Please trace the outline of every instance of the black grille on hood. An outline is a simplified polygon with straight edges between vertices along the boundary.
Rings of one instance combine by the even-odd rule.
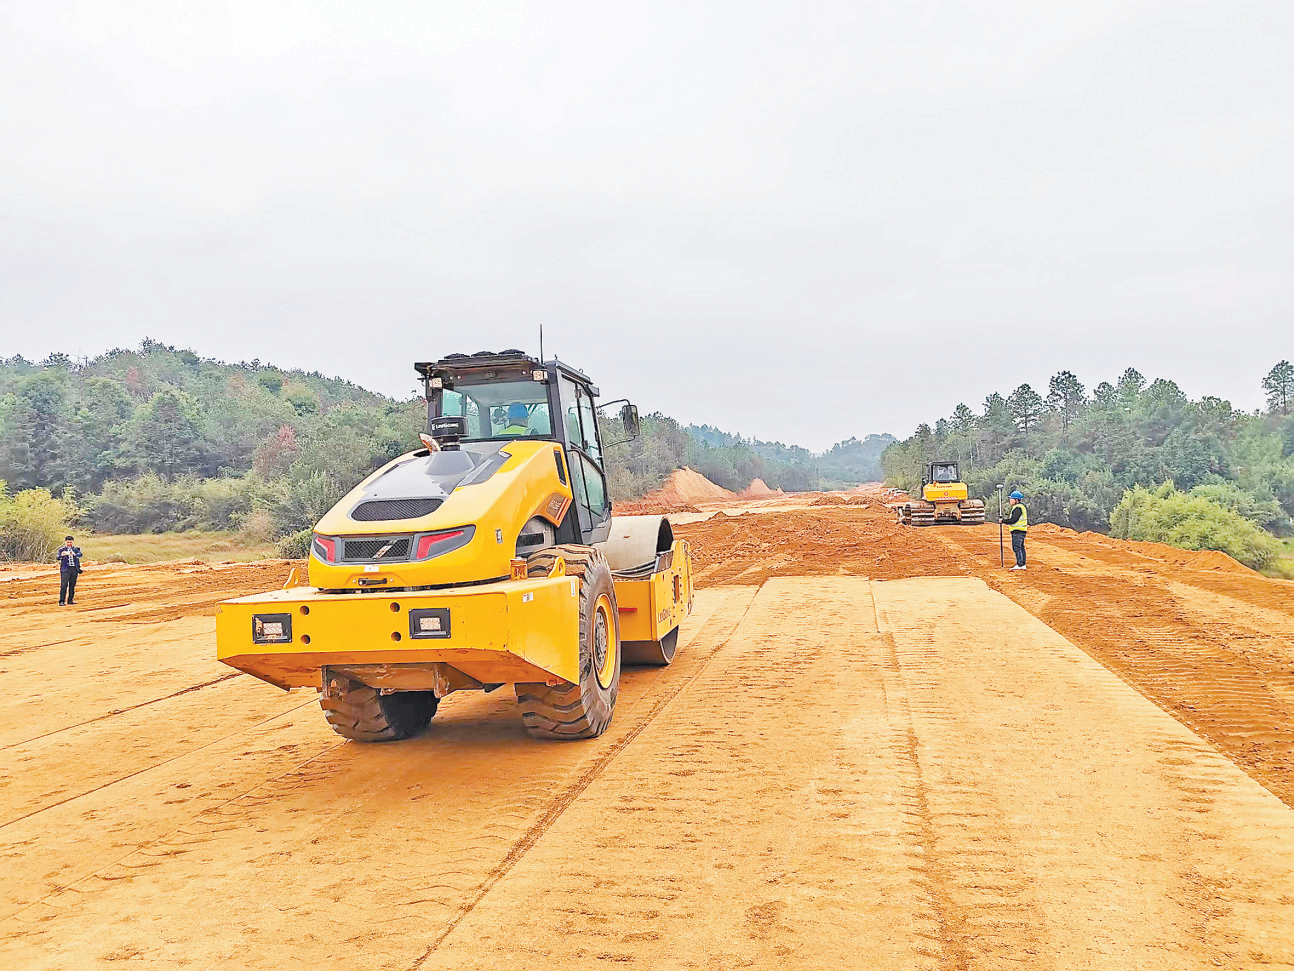
[[[342,561],[372,560],[376,559],[407,560],[410,554],[411,536],[373,539],[343,539]]]
[[[444,500],[440,498],[406,498],[402,499],[385,499],[371,500],[358,504],[350,513],[350,518],[357,521],[388,521],[420,518],[436,510]]]

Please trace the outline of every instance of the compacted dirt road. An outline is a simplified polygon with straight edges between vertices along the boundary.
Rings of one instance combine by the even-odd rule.
[[[626,671],[615,722],[603,738],[583,743],[538,743],[525,737],[510,693],[451,696],[424,736],[390,746],[343,743],[329,731],[310,693],[277,691],[214,662],[212,606],[217,599],[276,585],[286,565],[140,568],[85,574],[79,610],[51,607],[43,579],[0,584],[0,684],[0,967],[391,968],[637,967],[656,968],[1254,968],[1294,964],[1294,819],[1288,789],[1291,587],[1222,570],[1180,567],[1088,537],[1036,535],[1036,568],[1022,576],[989,570],[997,530],[899,530],[872,508],[811,508],[712,519],[679,527],[695,544],[703,583],[673,667]]]

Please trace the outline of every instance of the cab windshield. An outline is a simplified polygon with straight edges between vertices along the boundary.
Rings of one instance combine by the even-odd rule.
[[[935,483],[943,484],[956,482],[958,478],[958,470],[956,466],[951,464],[947,465],[934,465],[932,469],[932,478]]]
[[[460,385],[454,389],[440,391],[437,416],[465,417],[467,428],[464,440],[480,440],[543,437],[552,437],[552,429],[546,384],[528,380],[474,385]]]

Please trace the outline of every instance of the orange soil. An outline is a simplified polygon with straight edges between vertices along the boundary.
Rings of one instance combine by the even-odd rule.
[[[636,500],[619,501],[613,505],[617,515],[663,514],[700,511],[698,505],[730,502],[737,499],[746,500],[777,499],[787,496],[782,489],[773,490],[760,478],[754,479],[744,491],[738,494],[719,486],[695,470],[685,467],[670,474],[660,488]]]
[[[1221,553],[1185,551],[1155,543],[1129,543],[1043,524],[1030,529],[1030,570],[1015,573],[1000,569],[997,526],[904,528],[885,508],[820,507],[815,499],[805,509],[782,509],[776,514],[717,515],[703,521],[676,525],[675,534],[692,545],[699,585],[734,582],[757,583],[775,576],[847,574],[880,579],[928,576],[978,576],[1047,623],[1218,747],[1284,801],[1294,807],[1294,582],[1264,578]]]
[[[662,515],[674,513],[699,513],[701,509],[689,503],[673,502],[661,499],[642,499],[636,500],[617,501],[613,503],[613,514],[617,516],[646,515]]]
[[[57,608],[54,571],[0,583],[0,680],[0,968],[99,967],[271,969],[359,966],[398,971],[515,967],[1000,968],[1182,969],[1287,966],[1294,957],[1294,811],[1294,758],[1294,586],[1192,554],[1038,527],[1025,574],[1001,571],[995,527],[902,528],[869,492],[870,505],[810,505],[819,495],[734,501],[703,522],[683,514],[675,530],[693,545],[700,588],[670,668],[625,670],[613,725],[596,741],[545,744],[525,737],[511,692],[451,694],[424,735],[388,746],[343,743],[328,730],[311,691],[280,692],[214,661],[213,616],[217,600],[280,585],[288,562],[97,568],[82,577],[76,608]]]
[[[744,491],[740,494],[740,498],[745,499],[754,499],[778,497],[787,495],[780,487],[776,490],[771,489],[761,478],[755,478]]]

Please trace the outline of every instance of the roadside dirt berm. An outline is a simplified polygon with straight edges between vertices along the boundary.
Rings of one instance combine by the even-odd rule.
[[[217,617],[217,658],[280,688],[316,687],[327,719],[337,733],[360,742],[402,739],[425,729],[445,695],[460,690],[490,691],[513,683],[527,731],[536,737],[587,738],[602,734],[613,718],[622,663],[668,665],[674,657],[679,625],[693,605],[691,555],[662,516],[612,517],[603,458],[605,447],[597,388],[586,375],[557,360],[542,362],[519,351],[454,355],[415,366],[424,383],[429,419],[422,447],[373,472],[325,515],[314,529],[305,583],[293,573],[284,589],[221,603]],[[626,401],[613,423],[626,441],[638,435],[638,410]]]

